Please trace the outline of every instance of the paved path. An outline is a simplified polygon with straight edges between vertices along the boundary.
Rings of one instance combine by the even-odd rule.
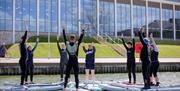
[[[126,63],[126,60],[128,59],[124,58],[96,58],[95,61],[97,63]],[[35,60],[34,58],[34,63],[59,63],[59,59],[57,58],[48,59],[46,58],[36,58]],[[180,63],[180,58],[159,58],[159,61],[163,63]],[[0,64],[3,63],[18,63],[19,59],[17,58],[0,58]],[[82,58],[79,58],[79,63],[84,63],[84,60],[86,59]],[[136,57],[136,61],[137,63],[140,62],[138,57],[137,59]]]

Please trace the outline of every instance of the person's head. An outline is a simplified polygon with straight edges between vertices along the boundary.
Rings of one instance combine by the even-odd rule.
[[[21,41],[26,37],[24,36],[22,36],[21,39]],[[27,37],[25,41],[26,43],[27,41]]]
[[[60,45],[63,47],[61,48],[65,49],[66,47],[64,43]]]
[[[89,44],[88,47],[88,49],[91,49],[89,50],[93,49],[93,45],[91,44]]]
[[[71,34],[70,37],[70,42],[76,42],[76,38],[75,34]]]
[[[32,50],[32,48],[30,44],[27,49],[30,51]]]
[[[127,44],[128,44],[128,48],[132,48],[132,42],[129,41]]]
[[[147,38],[145,38],[143,39],[146,45],[149,45],[149,39]]]

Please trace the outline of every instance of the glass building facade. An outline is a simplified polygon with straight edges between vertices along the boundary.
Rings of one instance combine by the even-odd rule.
[[[152,31],[156,37],[162,39],[180,39],[180,0],[159,0],[161,1],[155,0],[0,0],[0,31],[13,31],[13,40],[15,37],[15,33],[23,31],[27,29],[30,31],[40,33],[45,32],[62,33],[61,29],[60,29],[63,24],[67,29],[67,33],[74,33],[78,35],[80,32],[80,28],[83,24],[88,26],[88,30],[85,35],[92,36],[102,35],[106,34],[113,37],[119,37],[122,33],[126,36],[131,36],[134,31],[136,36],[140,27],[145,27],[147,34]]]

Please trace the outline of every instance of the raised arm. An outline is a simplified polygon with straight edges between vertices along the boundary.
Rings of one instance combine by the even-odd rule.
[[[22,40],[22,44],[24,44],[27,38],[27,31],[26,29],[25,33],[22,38],[24,38]]]
[[[32,52],[34,52],[38,45],[38,40],[37,38],[34,48],[33,47]]]
[[[139,33],[139,38],[143,46],[147,46],[146,45],[143,39],[142,34],[139,30],[138,35]]]
[[[84,30],[82,30],[82,32],[78,40],[78,47],[82,41],[84,34]]]
[[[59,39],[57,39],[57,46],[60,54],[61,50],[59,43]]]
[[[155,42],[152,34],[151,32],[150,38],[152,42],[154,49],[154,51],[158,52],[158,48],[156,42]]]
[[[63,37],[65,45],[68,43],[66,43],[67,41],[66,34],[65,33],[65,29],[63,29]]]
[[[135,52],[135,39],[133,37],[132,41],[133,49]]]
[[[127,51],[128,48],[126,44],[125,43],[124,39],[122,37],[122,40],[123,44]]]
[[[96,52],[96,49],[94,45],[93,48],[93,52]]]
[[[83,46],[83,50],[86,54],[87,51],[85,47],[86,46]]]

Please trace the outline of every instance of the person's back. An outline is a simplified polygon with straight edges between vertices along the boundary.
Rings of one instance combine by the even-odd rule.
[[[26,42],[27,31],[26,31],[24,36],[22,38],[22,43],[21,41],[19,47],[20,45],[20,58],[19,62],[21,65],[21,63],[25,64],[25,60],[27,60],[27,55],[28,57],[26,46],[25,40]]]
[[[61,53],[60,52],[61,58],[60,59],[60,63],[66,64],[68,60],[67,55],[67,53],[66,49],[60,49]]]
[[[28,54],[28,57],[27,64],[33,64],[33,54],[32,50],[27,50]]]
[[[140,53],[140,59],[143,60],[148,60],[146,61],[141,61],[144,63],[148,62],[149,58],[148,57],[148,49],[147,45],[143,45],[143,46]]]
[[[94,48],[90,50],[89,48],[86,52],[86,63],[89,64],[94,64],[95,56],[95,48],[93,47]]]

